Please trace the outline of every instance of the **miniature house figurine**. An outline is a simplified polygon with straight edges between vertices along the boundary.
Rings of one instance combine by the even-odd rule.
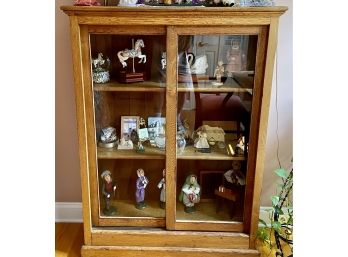
[[[186,179],[181,191],[179,198],[179,199],[185,206],[185,212],[190,213],[195,212],[195,204],[200,202],[200,186],[197,181],[197,177],[194,175],[189,175]]]
[[[166,171],[164,168],[162,172],[163,173],[163,177],[160,181],[157,186],[160,190],[161,188],[160,197],[160,207],[163,209],[165,209],[166,196],[165,193],[165,177]]]
[[[145,199],[145,189],[149,182],[149,181],[146,176],[145,178],[145,173],[143,169],[141,169],[141,168],[137,170],[137,174],[138,178],[136,181],[136,189],[135,193],[136,203],[136,208],[139,209],[144,209],[146,206],[144,199]]]
[[[108,216],[115,215],[117,211],[116,208],[117,207],[111,206],[111,198],[115,196],[115,192],[117,187],[115,182],[113,181],[111,177],[111,173],[109,170],[105,170],[101,175],[102,181],[103,179],[102,193],[104,197],[105,203],[105,208],[103,209],[103,213]]]

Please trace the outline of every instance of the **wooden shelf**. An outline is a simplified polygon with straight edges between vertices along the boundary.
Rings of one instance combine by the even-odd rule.
[[[165,159],[165,151],[161,150],[158,148],[149,147],[145,147],[145,152],[143,153],[137,153],[134,149],[132,150],[117,150],[116,148],[110,149],[99,147],[97,149],[97,155],[98,159]]]
[[[193,146],[187,146],[184,151],[181,155],[177,154],[177,159],[186,160],[236,160],[241,161],[246,160],[246,157],[244,156],[239,155],[233,156],[231,154],[227,149],[227,148],[223,149],[219,149],[216,147],[213,148],[210,153],[205,153],[197,152]]]
[[[98,159],[165,159],[165,151],[158,148],[152,147],[145,147],[145,153],[138,153],[134,150],[119,150],[115,148],[110,149],[99,147],[97,149],[97,155]],[[225,149],[220,149],[215,146],[212,149],[210,153],[203,153],[199,152],[192,146],[186,146],[184,152],[181,154],[177,154],[177,159],[182,160],[235,160],[242,161],[248,159],[242,155],[237,155],[233,156],[228,149],[228,143]],[[233,148],[235,151],[235,143],[232,143]]]
[[[95,84],[93,85],[94,91],[103,91],[124,92],[165,92],[165,83],[154,82],[150,81],[141,82],[125,84],[126,83],[121,83],[114,81],[112,81],[107,83],[101,84]]]
[[[252,94],[252,85],[251,87],[249,83],[248,86],[243,86],[246,84],[241,84],[237,83],[237,81],[232,78],[228,78],[223,85],[219,86],[215,86],[213,85],[213,81],[209,80],[204,80],[200,81],[197,83],[179,83],[178,86],[178,92],[215,92],[220,93],[237,92],[235,93],[246,92]]]

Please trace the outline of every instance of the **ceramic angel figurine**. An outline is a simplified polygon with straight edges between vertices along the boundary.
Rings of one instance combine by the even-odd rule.
[[[149,182],[149,181],[145,175],[145,174],[144,170],[140,168],[140,169],[137,170],[137,174],[138,178],[136,181],[136,189],[135,193],[136,203],[136,208],[139,209],[144,209],[146,206],[145,201],[144,203],[145,193],[145,189]]]
[[[102,172],[101,177],[103,181],[102,192],[103,195],[105,200],[105,208],[103,209],[103,213],[108,216],[116,214],[116,207],[112,206],[111,205],[111,198],[115,196],[115,192],[117,187],[115,182],[113,181],[111,177],[111,172],[108,170],[106,170]]]
[[[224,173],[224,177],[229,184],[243,186],[245,185],[245,177],[241,170],[241,165],[240,161],[232,161],[232,169],[231,169]]]
[[[166,196],[165,193],[165,177],[166,171],[164,168],[162,172],[163,173],[163,177],[160,181],[157,186],[160,190],[161,188],[160,197],[160,207],[163,209],[165,209]]]
[[[197,181],[197,177],[194,175],[189,175],[186,179],[181,191],[179,198],[179,199],[185,206],[185,212],[190,213],[195,212],[195,204],[200,202],[200,186]]]

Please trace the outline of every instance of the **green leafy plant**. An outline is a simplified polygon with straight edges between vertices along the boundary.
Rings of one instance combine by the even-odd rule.
[[[284,257],[282,245],[287,244],[291,250],[291,254],[287,257],[293,257],[292,249],[293,215],[293,211],[291,197],[290,198],[293,188],[293,168],[289,171],[282,168],[275,170],[276,175],[277,175],[280,182],[277,185],[277,194],[271,197],[272,204],[272,208],[269,209],[268,212],[270,223],[268,223],[262,219],[259,219],[259,227],[257,235],[258,239],[263,243],[269,246],[269,250],[276,248],[276,256]]]

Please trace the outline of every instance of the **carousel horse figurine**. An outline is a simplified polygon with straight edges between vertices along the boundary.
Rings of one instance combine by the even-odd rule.
[[[103,58],[103,54],[102,53],[98,53],[98,57],[97,59],[93,59],[93,64],[94,68],[97,68],[101,66],[102,65],[104,65],[105,61]]]
[[[140,61],[137,63],[146,63],[146,55],[142,54],[141,49],[143,47],[145,47],[144,42],[142,39],[139,39],[135,42],[134,49],[128,50],[130,49],[126,49],[117,53],[117,55],[124,69],[127,65],[127,63],[125,62],[128,58],[132,58],[134,59],[135,57],[140,58]]]

